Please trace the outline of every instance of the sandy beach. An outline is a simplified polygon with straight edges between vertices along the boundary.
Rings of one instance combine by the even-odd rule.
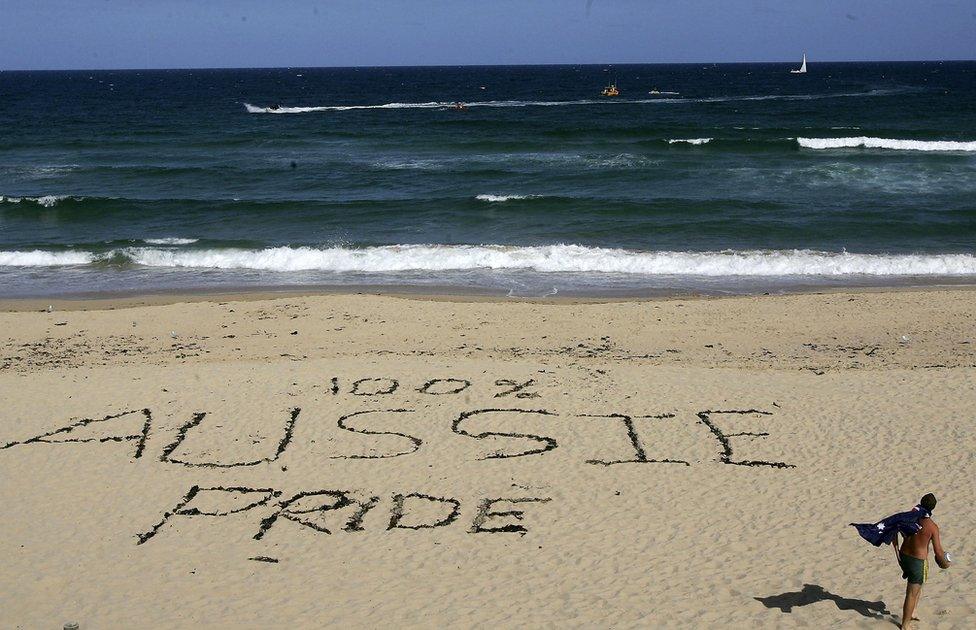
[[[602,302],[359,295],[165,297],[52,303],[0,302],[0,504],[0,627],[59,627],[68,621],[87,628],[446,627],[894,627],[905,591],[891,549],[870,547],[848,526],[908,509],[927,491],[940,497],[934,517],[956,562],[945,572],[932,567],[918,610],[922,628],[970,628],[976,607],[976,527],[967,515],[976,501],[973,411],[976,406],[976,291],[935,289]]]

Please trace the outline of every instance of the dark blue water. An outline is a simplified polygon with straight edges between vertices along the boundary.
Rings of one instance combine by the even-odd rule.
[[[0,72],[0,295],[212,287],[370,284],[475,287],[524,293],[660,289],[745,290],[806,284],[894,284],[976,279],[976,62],[812,64],[807,75],[791,75],[783,64],[142,71]],[[599,91],[615,79],[622,95],[602,98]]]

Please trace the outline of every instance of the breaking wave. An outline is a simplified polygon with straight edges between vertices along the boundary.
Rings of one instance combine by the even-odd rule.
[[[161,245],[186,245],[198,242],[199,239],[193,238],[166,237],[164,238],[150,238],[144,239],[144,242],[148,244]]]
[[[681,143],[693,145],[701,145],[706,144],[712,141],[712,138],[695,138],[691,139],[669,139],[667,144],[681,144]]]
[[[865,137],[827,138],[800,138],[796,140],[801,147],[811,149],[867,148],[872,149],[882,149],[908,151],[941,152],[976,152],[976,141],[930,141]]]
[[[536,197],[536,195],[504,195],[482,194],[476,195],[476,200],[492,203],[505,202],[511,200],[523,200]]]
[[[885,276],[949,276],[976,275],[976,256],[969,254],[865,254],[803,250],[692,252],[669,251],[649,252],[570,245],[529,246],[525,247],[494,245],[391,245],[358,249],[348,248],[277,247],[258,250],[234,249],[181,250],[139,247],[124,248],[98,254],[81,251],[53,252],[42,251],[0,252],[0,266],[63,266],[122,260],[130,264],[162,268],[238,269],[270,271],[381,272],[492,270],[529,270],[539,272],[632,274],[654,276],[831,276],[854,275]]]
[[[0,267],[14,266],[19,267],[41,267],[83,265],[93,263],[96,259],[96,255],[90,252],[74,251],[55,252],[40,250],[30,251],[0,251]]]
[[[46,195],[38,197],[20,197],[0,196],[0,203],[5,203],[18,204],[24,202],[35,203],[43,207],[48,208],[55,206],[61,201],[68,199],[73,199],[79,201],[85,199],[80,197],[72,197],[65,195]]]

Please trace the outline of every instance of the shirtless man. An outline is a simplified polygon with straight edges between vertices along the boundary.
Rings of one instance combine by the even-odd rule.
[[[903,578],[908,580],[902,618],[901,629],[910,629],[912,621],[916,620],[914,614],[921,592],[922,586],[926,580],[928,571],[928,550],[931,543],[938,566],[944,569],[949,567],[949,563],[941,543],[939,528],[931,518],[923,518],[918,521],[922,528],[915,534],[904,538],[899,550],[897,534],[892,542],[899,564],[903,571]],[[932,512],[937,502],[935,496],[931,493],[925,495],[921,501],[922,507]]]

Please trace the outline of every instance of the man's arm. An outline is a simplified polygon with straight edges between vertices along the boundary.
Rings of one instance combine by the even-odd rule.
[[[939,567],[946,570],[950,564],[946,559],[944,550],[941,543],[939,527],[933,522],[933,526],[934,530],[931,538],[936,561]]]
[[[896,561],[900,566],[900,552],[898,542],[898,533],[896,532],[892,540],[892,545],[894,549]]]

